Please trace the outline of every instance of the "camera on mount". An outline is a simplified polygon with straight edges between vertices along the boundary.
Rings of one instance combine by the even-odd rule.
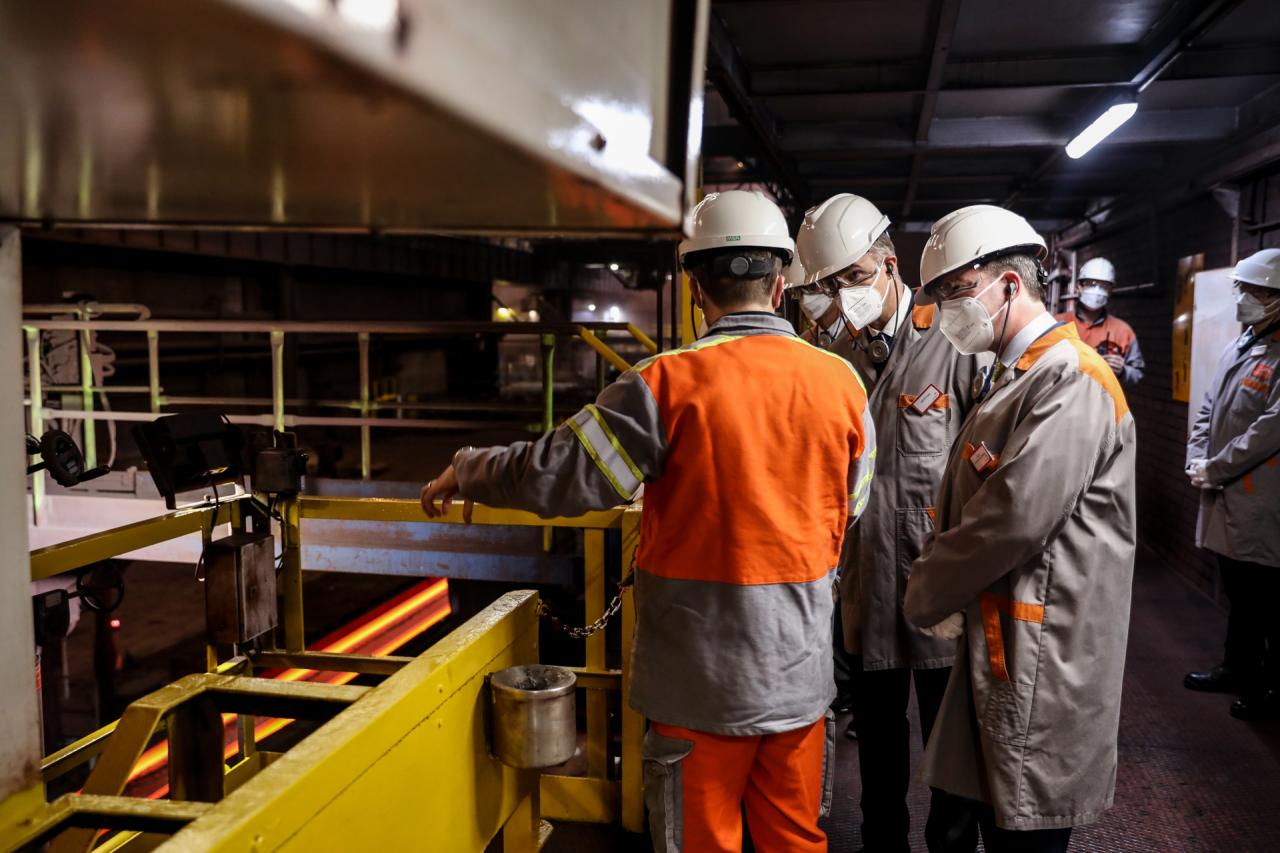
[[[83,454],[70,435],[61,430],[51,429],[38,439],[32,435],[26,436],[26,452],[28,456],[39,456],[42,461],[27,466],[28,476],[45,469],[60,486],[71,487],[101,477],[111,470],[104,465],[86,471]]]
[[[158,491],[164,498],[169,509],[176,509],[176,494],[207,488],[215,489],[220,485],[242,483],[244,471],[243,456],[244,434],[223,415],[206,413],[181,413],[160,417],[149,423],[137,424],[131,432],[143,456]]]

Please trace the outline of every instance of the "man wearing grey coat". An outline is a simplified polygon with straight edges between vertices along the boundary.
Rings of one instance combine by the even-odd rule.
[[[922,780],[966,802],[989,853],[1060,853],[1068,848],[1072,827],[1098,821],[1113,802],[1117,767],[1117,744],[1136,540],[1134,422],[1114,371],[1080,339],[1073,325],[1057,323],[1042,305],[1044,241],[1022,217],[1002,208],[975,204],[935,222],[921,262],[922,300],[941,302],[941,330],[961,352],[994,351],[998,359],[990,382],[956,439],[937,498],[937,532],[913,567],[903,605],[907,619],[940,635],[961,638],[951,677],[922,765]],[[949,839],[932,838],[931,849],[952,851]]]
[[[1275,376],[1280,369],[1280,249],[1266,249],[1240,262],[1235,269],[1238,319],[1247,326],[1242,336],[1226,348],[1188,440],[1186,469],[1193,485],[1202,489],[1196,543],[1217,555],[1230,610],[1223,663],[1208,671],[1187,674],[1184,684],[1194,690],[1244,694],[1229,710],[1233,717],[1248,720],[1280,718],[1280,622],[1274,616],[1274,604],[1280,597],[1280,377]]]

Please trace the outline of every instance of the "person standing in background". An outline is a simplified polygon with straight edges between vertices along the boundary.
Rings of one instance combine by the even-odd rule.
[[[1238,319],[1247,326],[1240,337],[1226,348],[1188,440],[1186,470],[1192,484],[1201,490],[1196,545],[1216,554],[1230,607],[1223,662],[1209,671],[1188,673],[1183,683],[1191,690],[1243,694],[1230,708],[1231,715],[1243,720],[1280,719],[1280,622],[1274,613],[1280,590],[1280,376],[1280,249],[1265,249],[1238,263],[1234,271]]]
[[[1074,310],[1061,313],[1055,318],[1062,322],[1073,322],[1082,341],[1097,351],[1125,387],[1133,387],[1143,379],[1145,364],[1137,337],[1130,324],[1108,312],[1108,305],[1116,283],[1115,266],[1105,258],[1098,257],[1086,261],[1079,270],[1077,285],[1078,298]]]

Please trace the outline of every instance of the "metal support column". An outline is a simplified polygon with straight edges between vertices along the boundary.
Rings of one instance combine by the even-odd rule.
[[[591,625],[604,614],[606,591],[604,530],[585,530],[584,535],[585,624]],[[602,690],[588,689],[586,693],[587,707],[587,776],[594,778],[608,778],[607,694]],[[603,671],[606,667],[605,631],[598,631],[586,640],[585,666],[588,670]]]
[[[270,339],[272,359],[272,392],[273,426],[276,431],[283,432],[285,428],[285,417],[284,413],[285,403],[284,358],[284,331],[273,330],[270,334]]]
[[[542,430],[544,434],[554,429],[554,363],[556,343],[556,337],[551,334],[543,334],[540,339],[541,344],[543,367],[543,405]]]
[[[686,273],[682,272],[680,276],[679,297],[679,327],[680,333],[677,346],[685,346],[694,342],[698,336],[697,330],[698,322],[702,315],[700,309],[694,304],[692,296],[691,277]]]
[[[28,425],[28,432],[38,438],[44,434],[43,398],[40,331],[34,328],[24,327],[27,349],[28,375],[28,394],[31,401]],[[38,526],[42,521],[46,480],[46,475],[43,470],[31,475],[32,517]]]
[[[642,766],[642,750],[646,724],[644,717],[632,708],[627,700],[630,690],[630,669],[631,651],[636,619],[633,594],[629,593],[623,596],[621,615],[621,658],[622,662],[621,743],[622,774],[621,795],[621,821],[625,830],[642,833],[644,826],[644,808]],[[624,512],[622,523],[621,563],[624,575],[630,572],[635,564],[635,556],[639,545],[641,508],[633,505]]]
[[[159,361],[158,340],[159,332],[155,330],[147,330],[149,392],[150,412],[159,414],[161,407],[161,388],[159,378]]]
[[[371,417],[370,396],[369,332],[358,332],[359,364],[360,406],[361,419]],[[368,481],[371,477],[371,427],[364,423],[360,428],[361,479]]]
[[[606,384],[606,370],[604,356],[598,351],[595,358],[596,376],[596,393],[598,394],[603,391]],[[604,330],[598,336],[604,343]]]
[[[301,561],[300,510],[298,498],[281,499],[279,508],[282,521],[280,529],[283,564],[278,580],[278,585],[282,600],[282,623],[286,650],[290,652],[303,651],[305,647],[303,597],[303,585]]]
[[[26,432],[22,407],[11,404],[0,408],[0,447],[11,449],[0,455],[0,540],[6,544],[0,559],[0,802],[21,792],[27,792],[17,803],[19,812],[42,805],[43,792],[40,780],[41,742],[33,637],[24,458],[18,451]],[[23,387],[21,318],[22,308],[20,232],[16,229],[0,226],[0,315],[7,327],[0,330],[0,397],[10,401],[21,400]],[[0,819],[6,821],[20,818],[12,804],[6,804]]]
[[[94,412],[94,378],[91,359],[92,333],[89,329],[81,329],[79,336],[79,367],[81,387],[82,410],[87,413]],[[82,432],[82,448],[87,470],[97,466],[95,421],[90,417],[85,417]]]
[[[222,800],[224,780],[223,751],[223,724],[212,697],[205,695],[186,702],[169,716],[167,727],[168,749],[168,770],[171,798],[176,800],[214,802]]]
[[[544,334],[540,337],[543,360],[543,399],[542,434],[550,433],[555,428],[554,417],[554,364],[556,341],[555,335],[549,334]],[[550,527],[543,529],[543,552],[549,552],[553,544],[553,533]]]

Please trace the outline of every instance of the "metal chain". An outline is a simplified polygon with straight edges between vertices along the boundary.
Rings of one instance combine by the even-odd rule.
[[[632,558],[631,568],[627,576],[618,585],[618,591],[600,617],[593,622],[582,627],[568,625],[555,615],[545,601],[540,601],[537,610],[538,615],[549,622],[553,628],[575,639],[583,639],[588,638],[605,628],[610,619],[620,611],[624,593],[634,583],[635,563],[635,554],[639,551],[638,546]]]

